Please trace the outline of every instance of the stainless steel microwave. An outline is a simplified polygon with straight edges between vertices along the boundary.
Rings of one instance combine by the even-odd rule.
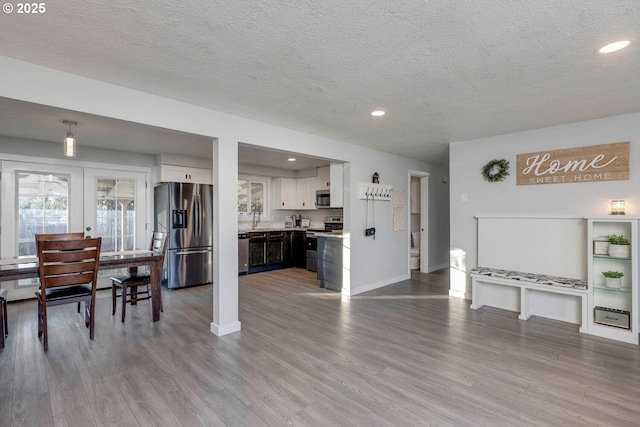
[[[316,191],[316,207],[330,207],[330,191],[328,190],[320,190]]]

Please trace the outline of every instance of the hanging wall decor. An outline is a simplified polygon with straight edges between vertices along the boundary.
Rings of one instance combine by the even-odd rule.
[[[485,180],[489,182],[499,182],[504,180],[509,174],[509,162],[504,159],[494,159],[485,164],[482,170],[482,175]]]
[[[521,154],[517,154],[517,185],[535,185],[546,184],[579,183],[602,181],[629,180],[630,150],[630,141],[605,144]]]

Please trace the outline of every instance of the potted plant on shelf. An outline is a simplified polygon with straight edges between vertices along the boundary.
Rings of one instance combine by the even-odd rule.
[[[621,235],[612,234],[607,236],[607,239],[610,244],[609,247],[609,255],[613,257],[622,258],[630,258],[630,242],[625,236]]]
[[[609,288],[621,288],[621,278],[625,275],[621,272],[613,271],[604,271],[606,272],[602,272],[602,273],[605,278],[605,286]]]

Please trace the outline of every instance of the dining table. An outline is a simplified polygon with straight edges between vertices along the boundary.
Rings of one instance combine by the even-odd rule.
[[[99,270],[103,270],[121,268],[138,267],[148,265],[150,273],[151,293],[152,321],[157,321],[160,319],[161,299],[161,283],[164,256],[149,250],[145,251],[134,251],[122,253],[113,253],[113,252],[101,254],[99,261]],[[18,258],[4,259],[0,260],[0,282],[5,281],[34,278],[39,277],[39,268],[38,259],[33,257],[27,258]]]

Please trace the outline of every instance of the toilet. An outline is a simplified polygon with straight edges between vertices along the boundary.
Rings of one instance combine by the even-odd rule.
[[[421,232],[411,232],[410,267],[412,269],[420,269],[420,238]]]

